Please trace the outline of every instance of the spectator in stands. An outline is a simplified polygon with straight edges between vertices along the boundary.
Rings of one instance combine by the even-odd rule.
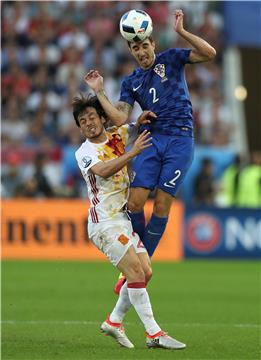
[[[19,192],[22,185],[22,180],[21,171],[19,166],[20,164],[20,160],[19,156],[15,153],[10,153],[7,160],[8,160],[8,164],[5,169],[2,169],[1,180],[2,183],[1,194],[3,198],[13,198],[17,196]]]
[[[33,176],[26,181],[24,185],[23,189],[20,194],[20,196],[31,197],[43,197],[50,198],[55,196],[55,193],[50,183],[50,182],[45,173],[44,170],[45,163],[47,158],[45,154],[41,153],[37,153],[35,157],[34,162]]]
[[[215,205],[216,186],[214,177],[213,172],[213,164],[211,160],[212,159],[206,158],[204,159],[203,159],[201,168],[198,174],[195,179],[194,186],[194,204],[196,205],[211,206]]]
[[[242,170],[243,162],[242,158],[238,153],[235,157],[234,162],[225,170],[221,181],[222,185],[222,189],[221,189],[223,200],[224,205],[227,206],[238,206],[239,188],[240,175]]]
[[[251,160],[250,164],[243,169],[241,173],[239,181],[238,198],[238,206],[242,207],[257,208],[261,208],[261,151],[254,151],[251,155]]]

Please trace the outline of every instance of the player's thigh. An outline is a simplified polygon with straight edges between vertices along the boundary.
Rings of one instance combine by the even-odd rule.
[[[133,178],[131,182],[131,188],[136,188],[138,187],[153,190],[157,185],[160,172],[161,164],[161,159],[158,150],[156,140],[152,139],[153,146],[146,149],[136,157],[134,161],[132,166],[133,172]]]
[[[95,224],[89,223],[88,226],[88,230],[89,236],[94,245],[103,252],[114,266],[117,266],[121,260],[125,255],[130,247],[133,247],[135,254],[139,253],[146,252],[146,250],[140,240],[138,235],[134,232],[132,227],[131,222],[127,217],[123,216],[122,220],[114,220],[106,221],[102,223]]]
[[[135,188],[131,188],[130,191],[128,202],[128,209],[133,212],[138,212],[142,210],[148,197],[150,193],[150,190],[148,189],[137,187]]]
[[[145,280],[145,274],[141,263],[139,257],[134,248],[134,246],[130,246],[126,252],[117,265],[117,267],[126,277],[128,282],[144,282]]]
[[[158,187],[165,192],[175,196],[178,190],[183,182],[186,175],[191,164],[193,159],[194,149],[194,139],[190,137],[172,137],[174,138],[170,141],[166,153],[165,151],[163,162],[159,179]]]

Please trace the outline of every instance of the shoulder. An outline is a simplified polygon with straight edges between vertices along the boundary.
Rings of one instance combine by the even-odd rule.
[[[165,59],[168,63],[170,60],[173,65],[173,62],[177,64],[185,64],[190,62],[189,58],[191,50],[190,48],[170,48],[165,51],[159,54],[158,55],[157,60],[163,62]]]
[[[108,127],[106,130],[106,133],[109,134],[113,134],[118,133],[118,131],[119,127],[115,126],[110,126],[112,127]]]
[[[85,152],[90,150],[90,146],[88,142],[86,140],[85,142],[81,144],[81,145],[75,152],[75,156],[77,160],[82,157],[83,154],[85,154],[87,153]]]
[[[106,129],[106,132],[111,135],[115,134],[120,135],[127,130],[128,130],[128,129],[130,125],[129,124],[125,124],[119,127],[115,126],[110,127]]]
[[[123,83],[130,83],[138,77],[140,76],[143,70],[139,67],[135,69],[131,74],[124,77],[123,79]]]
[[[123,143],[126,143],[128,138],[128,134],[130,126],[129,124],[125,124],[119,127],[114,126],[107,129],[106,131],[109,139],[115,137],[123,141]]]

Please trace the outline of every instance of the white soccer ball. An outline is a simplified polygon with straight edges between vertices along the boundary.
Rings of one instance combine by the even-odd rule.
[[[120,23],[120,30],[121,34],[125,40],[130,41],[143,41],[151,35],[153,28],[152,21],[149,15],[145,12],[141,10],[130,10],[124,14],[121,18]]]

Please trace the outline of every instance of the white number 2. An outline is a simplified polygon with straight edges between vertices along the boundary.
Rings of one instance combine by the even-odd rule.
[[[165,182],[164,185],[168,187],[175,187],[176,183],[175,182],[180,176],[181,175],[181,171],[179,170],[177,170],[174,172],[176,176],[168,182]]]
[[[160,99],[156,97],[156,89],[154,88],[150,88],[149,93],[152,93],[153,95],[153,103],[155,103]]]

